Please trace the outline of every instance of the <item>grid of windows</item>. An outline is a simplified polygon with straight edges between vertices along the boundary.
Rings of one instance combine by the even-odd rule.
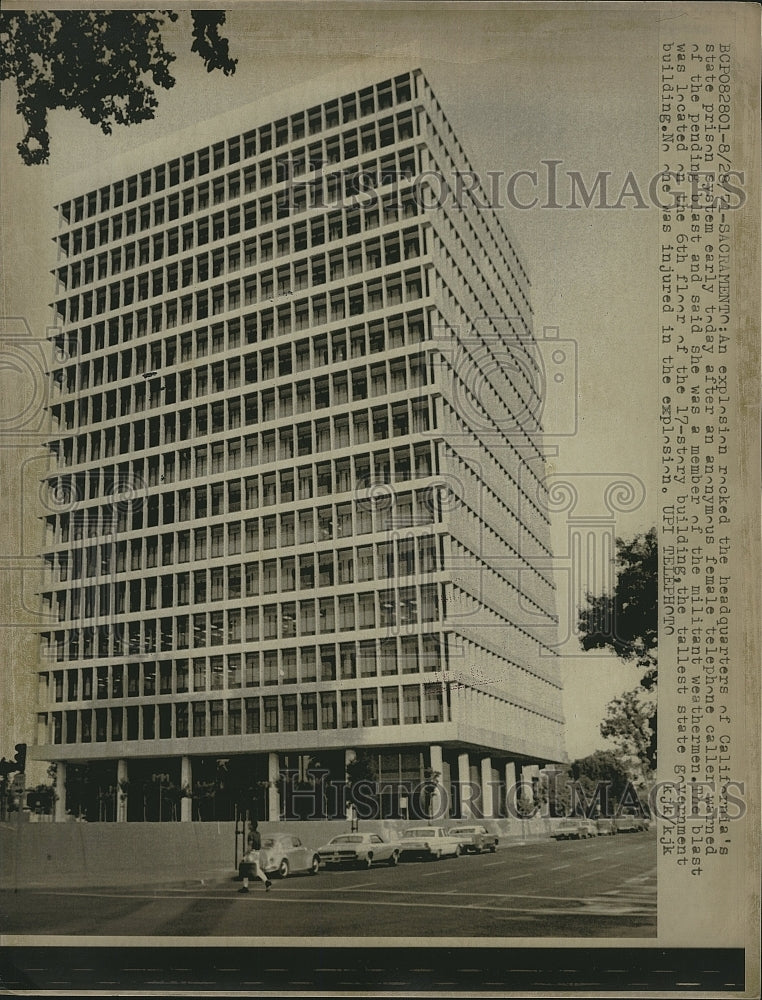
[[[382,725],[419,725],[424,718],[429,723],[446,721],[441,681],[416,684],[392,685],[306,692],[287,694],[174,701],[166,704],[77,709],[52,712],[52,742],[56,745],[66,744],[156,740],[214,736],[255,735],[270,733],[366,728]]]
[[[216,142],[60,204],[55,311],[62,330],[54,334],[50,408],[56,468],[49,474],[44,605],[52,624],[43,634],[43,726],[52,745],[258,736],[248,747],[267,745],[267,735],[370,728],[382,731],[451,722],[453,648],[487,667],[496,735],[539,726],[549,746],[560,723],[560,683],[537,659],[553,649],[510,616],[528,606],[552,622],[552,580],[523,553],[526,532],[546,554],[548,518],[535,496],[541,477],[512,442],[498,448],[472,426],[453,393],[490,429],[520,407],[536,407],[533,386],[492,371],[477,391],[442,349],[442,327],[467,329],[470,315],[499,315],[529,321],[528,279],[500,222],[464,204],[423,211],[419,175],[467,162],[423,76],[412,72]],[[489,568],[494,556],[519,560],[521,571]],[[526,442],[538,457],[533,425]]]

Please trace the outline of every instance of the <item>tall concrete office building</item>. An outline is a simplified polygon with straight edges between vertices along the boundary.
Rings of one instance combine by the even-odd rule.
[[[174,136],[156,157],[60,201],[50,407],[52,464],[47,486],[44,612],[35,758],[57,762],[59,788],[86,780],[99,789],[100,819],[196,818],[192,803],[235,766],[262,788],[261,816],[282,816],[289,788],[306,788],[317,772],[341,783],[349,760],[361,753],[384,787],[379,808],[387,816],[410,810],[419,783],[437,774],[435,794],[450,814],[504,815],[506,788],[565,755],[540,425],[541,408],[528,275],[498,214],[480,207],[474,173],[423,74],[415,71],[337,93],[231,113],[190,146]],[[160,788],[185,789],[178,810],[162,812]]]

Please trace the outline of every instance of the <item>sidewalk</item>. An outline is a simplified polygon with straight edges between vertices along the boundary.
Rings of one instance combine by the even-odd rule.
[[[112,886],[189,885],[236,876],[235,826],[232,822],[194,823],[168,823],[90,824],[84,823],[0,824],[0,888],[13,891],[27,888]],[[286,830],[315,850],[333,836],[349,829],[346,821],[260,823],[261,834]],[[548,833],[538,830],[510,831],[496,828],[502,850],[547,838]],[[378,825],[380,833],[393,837],[397,831]]]
[[[164,889],[190,889],[212,884],[229,884],[232,888],[235,884],[236,872],[231,868],[204,870],[195,875],[189,874],[183,878],[174,873],[167,873],[166,877],[162,877],[160,873],[142,874],[127,869],[115,870],[108,875],[102,872],[76,876],[69,874],[60,877],[56,875],[15,881],[12,877],[0,876],[0,891],[16,893],[31,890],[47,889],[51,890],[70,889],[131,888],[144,890],[153,887]]]

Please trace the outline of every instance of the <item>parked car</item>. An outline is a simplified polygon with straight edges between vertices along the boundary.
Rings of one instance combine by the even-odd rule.
[[[488,832],[484,826],[478,825],[464,825],[451,828],[447,831],[449,836],[458,839],[463,853],[480,853],[484,851],[495,852],[498,844],[498,837]]]
[[[402,855],[410,855],[424,857],[434,860],[447,856],[458,857],[461,853],[460,841],[455,837],[448,836],[442,827],[421,826],[406,829],[403,833],[398,845]]]
[[[595,821],[598,835],[615,835],[617,832],[617,826],[615,818],[598,816]]]
[[[400,849],[397,844],[384,840],[379,834],[368,832],[358,832],[338,835],[334,837],[318,851],[321,865],[359,864],[369,868],[375,863],[384,862],[393,867],[399,863]]]
[[[320,865],[319,854],[301,843],[300,838],[287,834],[263,835],[261,839],[261,849],[259,853],[259,865],[268,876],[276,873],[282,878],[286,878],[290,873],[306,872],[314,876],[319,871]],[[251,863],[251,853],[244,855],[239,865],[239,876],[252,878],[253,873]]]
[[[647,831],[650,827],[650,819],[632,809],[625,809],[617,816],[616,823],[618,832],[640,832]]]
[[[595,821],[589,820],[579,817],[566,817],[557,821],[553,828],[552,837],[559,840],[564,839],[583,839],[597,836],[598,832]]]
[[[580,819],[580,835],[582,838],[595,837],[599,836],[596,821],[588,819]]]

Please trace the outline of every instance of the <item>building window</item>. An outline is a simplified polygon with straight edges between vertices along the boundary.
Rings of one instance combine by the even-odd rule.
[[[403,719],[405,725],[416,724],[420,723],[421,719],[420,700],[420,693],[418,685],[403,687]]]
[[[241,658],[240,654],[232,654],[227,657],[227,686],[229,689],[240,688],[242,683],[241,666]]]
[[[285,732],[292,732],[297,730],[297,695],[282,695],[282,730]]]
[[[442,689],[440,684],[426,684],[424,689],[425,713],[427,723],[432,723],[444,721],[443,710]]]
[[[241,734],[241,725],[242,721],[241,710],[241,698],[229,700],[227,704],[227,716],[228,722],[227,729],[228,735],[237,735]]]
[[[278,732],[278,700],[277,695],[263,698],[264,720],[264,733],[274,733]]]
[[[220,700],[210,701],[210,736],[219,736],[224,735],[224,721],[223,702]]]
[[[337,729],[337,713],[336,696],[335,692],[323,692],[320,694],[321,714],[321,729],[326,730]]]
[[[313,731],[317,729],[317,697],[315,693],[306,693],[301,695],[301,706],[302,720],[301,729],[305,731]]]
[[[175,706],[175,736],[178,738],[187,738],[189,734],[188,727],[188,720],[189,716],[187,703],[180,703]]]
[[[193,737],[202,737],[206,736],[206,702],[194,702],[192,705]]]
[[[374,689],[366,689],[361,691],[362,723],[363,727],[378,726],[378,692]]]
[[[382,689],[382,721],[383,725],[399,725],[399,693],[396,687]]]
[[[260,707],[258,698],[245,698],[246,720],[246,734],[258,734],[260,731]]]
[[[358,725],[357,694],[355,690],[341,691],[341,706],[342,728],[356,728]]]
[[[193,661],[193,690],[196,692],[201,691],[205,691],[207,686],[206,679],[206,660],[203,658],[195,658]]]
[[[300,650],[300,660],[301,682],[306,683],[315,682],[317,675],[317,664],[316,651],[314,647],[307,647]]]

